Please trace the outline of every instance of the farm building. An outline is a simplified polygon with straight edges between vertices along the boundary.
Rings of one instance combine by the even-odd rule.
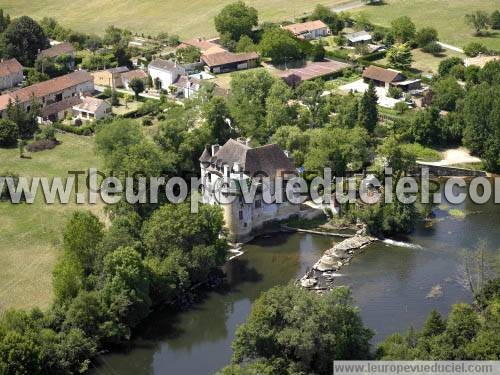
[[[363,71],[363,79],[365,83],[373,82],[377,86],[382,86],[387,89],[391,86],[396,86],[400,88],[404,91],[407,91],[419,89],[421,86],[421,79],[406,79],[405,75],[399,71],[392,69],[386,69],[382,68],[372,65],[371,65]]]
[[[303,67],[292,69],[288,69],[284,71],[279,71],[275,74],[284,80],[289,86],[296,87],[304,81],[331,76],[349,67],[349,64],[331,60],[326,60],[321,62],[309,62]]]
[[[346,36],[347,41],[350,46],[354,46],[358,44],[363,44],[371,41],[372,40],[372,36],[367,32],[363,30],[363,31],[356,32],[344,35]]]
[[[260,56],[255,52],[242,53],[236,54],[226,51],[202,56],[202,60],[206,65],[206,70],[207,70],[213,73],[222,73],[253,68],[257,66]]]
[[[32,101],[35,100],[42,106],[42,113],[44,108],[55,103],[61,102],[74,97],[78,97],[82,94],[94,92],[94,81],[92,76],[87,71],[81,70],[72,73],[26,87],[0,96],[0,117],[5,117],[5,112],[10,102],[18,102],[23,105],[26,111],[30,110]]]
[[[110,68],[108,69],[95,72],[91,73],[94,78],[95,85],[115,88],[119,87],[123,87],[122,78],[122,74],[129,71],[129,69],[123,66],[123,67]]]
[[[145,84],[147,84],[148,77],[147,73],[142,70],[138,69],[139,70],[134,70],[126,72],[121,75],[122,84],[125,89],[129,90],[129,83],[135,78],[141,79],[144,83]]]
[[[75,49],[71,43],[67,42],[56,44],[49,48],[44,50],[40,51],[37,58],[42,59],[46,58],[55,60],[66,56],[68,60],[64,62],[69,70],[74,70],[75,66]]]

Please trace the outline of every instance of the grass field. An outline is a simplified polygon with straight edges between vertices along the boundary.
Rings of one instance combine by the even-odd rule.
[[[445,50],[438,56],[423,52],[419,49],[412,50],[413,61],[411,67],[423,73],[431,73],[436,74],[438,71],[439,64],[443,59],[456,56],[462,58],[462,59],[466,58],[465,54],[449,50]],[[384,58],[376,61],[376,62],[382,64],[387,65],[388,63],[387,59]]]
[[[77,207],[76,203],[65,205],[59,204],[47,205],[39,194],[34,204],[13,204],[6,202],[0,202],[0,226],[1,230],[0,243],[0,311],[9,307],[22,308],[38,306],[44,308],[50,304],[52,295],[52,270],[59,252],[63,229],[66,221]],[[94,152],[93,138],[64,134],[57,137],[63,143],[54,149],[31,154],[31,159],[20,159],[17,149],[0,149],[0,173],[10,171],[21,176],[43,176],[50,177],[57,176],[66,177],[69,170],[85,170],[91,167],[98,167],[99,163]],[[78,206],[82,209],[90,209],[97,214],[102,214],[102,205]]]
[[[55,17],[61,24],[86,33],[102,33],[106,27],[113,24],[117,26],[127,28],[134,32],[147,34],[156,34],[163,31],[173,34],[179,34],[182,38],[215,35],[213,19],[224,6],[234,1],[232,0],[191,0],[187,1],[161,0],[76,0],[69,1],[63,0],[0,0],[0,7],[13,16],[28,15],[38,19],[48,16]],[[260,20],[276,21],[293,18],[311,10],[319,3],[332,6],[349,0],[254,0],[245,2],[259,10]]]
[[[473,36],[471,27],[466,24],[464,18],[465,14],[474,12],[476,10],[482,10],[489,13],[500,8],[499,2],[494,0],[385,0],[385,5],[375,6],[368,6],[351,11],[354,13],[363,11],[371,22],[385,26],[389,26],[391,21],[397,17],[405,15],[410,17],[418,27],[429,26],[434,27],[438,31],[440,40],[443,42],[461,47],[472,41],[480,41],[492,49],[500,50],[500,31],[496,31],[487,37],[477,37]]]

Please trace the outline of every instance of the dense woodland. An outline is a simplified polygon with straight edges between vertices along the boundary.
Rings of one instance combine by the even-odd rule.
[[[484,68],[466,67],[460,58],[442,60],[438,75],[430,81],[434,95],[433,105],[410,116],[402,116],[389,123],[378,121],[377,95],[372,85],[364,95],[324,95],[325,81],[308,81],[293,89],[263,69],[233,75],[229,98],[219,97],[209,84],[194,99],[186,100],[182,105],[164,96],[144,102],[136,114],[143,120],[123,118],[97,123],[89,132],[95,133],[96,150],[104,161],[105,169],[121,176],[137,174],[144,176],[186,176],[199,174],[198,158],[207,144],[223,144],[231,137],[248,136],[254,146],[273,142],[291,151],[297,166],[304,166],[310,179],[328,166],[337,176],[365,170],[381,173],[385,164],[393,168],[395,179],[403,177],[416,162],[418,146],[430,147],[464,145],[483,159],[488,171],[500,172],[500,62],[489,62]],[[107,227],[89,212],[75,212],[63,232],[63,252],[53,274],[55,300],[49,311],[6,311],[0,323],[0,374],[67,374],[85,372],[99,353],[128,343],[137,325],[154,309],[168,304],[181,309],[195,287],[208,281],[225,261],[227,249],[222,213],[218,207],[202,206],[198,214],[190,214],[189,203],[174,205],[160,202],[143,205],[119,204],[106,208],[111,224]],[[220,371],[224,374],[282,374],[331,373],[331,359],[500,359],[500,296],[498,279],[478,291],[474,305],[457,304],[447,318],[433,312],[421,330],[391,336],[378,349],[370,347],[371,331],[364,325],[347,289],[338,289],[322,297],[291,285],[272,289],[257,299],[247,323],[239,328],[234,344],[234,364]],[[91,52],[80,63],[88,69],[130,64],[129,32],[111,26],[103,38],[71,32],[49,18],[38,23],[26,16],[15,19],[0,15],[1,56],[15,57],[30,70],[29,83],[63,74],[60,61],[45,66],[44,74],[36,60],[37,51],[48,46],[48,37],[68,41]],[[224,45],[234,51],[258,51],[275,63],[307,58],[320,61],[325,55],[324,47],[299,40],[272,24],[259,24],[256,10],[238,2],[227,7],[214,19]],[[348,210],[349,219],[364,221],[372,234],[410,233],[421,211],[415,205],[381,204],[373,207]],[[394,46],[387,52],[394,67],[408,69],[408,48],[417,45],[432,51],[438,36],[434,29],[416,30],[409,17],[402,17],[388,30],[377,30],[381,39]],[[5,120],[0,120],[0,147],[13,146],[18,139],[57,138],[55,131],[37,128],[35,105],[27,115],[13,102]],[[346,15],[337,15],[319,5],[310,19],[323,19],[337,35],[346,23]],[[170,45],[178,44],[178,37],[164,34],[156,38]],[[374,27],[367,20],[357,20],[364,28]],[[347,76],[355,73],[355,67],[343,73]],[[148,128],[153,118],[157,122],[155,128]]]

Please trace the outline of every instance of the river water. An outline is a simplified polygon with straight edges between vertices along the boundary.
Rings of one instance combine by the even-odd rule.
[[[162,312],[153,314],[135,340],[130,351],[102,356],[94,374],[144,375],[149,374],[159,375],[180,374],[201,375],[212,374],[230,362],[231,354],[231,343],[237,326],[245,321],[250,311],[252,302],[264,291],[275,285],[284,284],[300,276],[334,243],[332,238],[307,234],[286,234],[280,233],[258,238],[244,247],[245,254],[231,261],[226,267],[228,287],[218,292],[211,292],[191,310],[177,314]],[[355,303],[360,308],[362,317],[366,325],[376,331],[375,344],[394,332],[406,330],[409,326],[420,327],[428,313],[434,308],[446,315],[453,303],[471,301],[471,295],[460,283],[461,252],[475,248],[480,240],[486,240],[492,248],[500,248],[500,210],[492,203],[479,206],[469,200],[459,206],[440,205],[434,209],[436,217],[432,225],[421,223],[411,236],[397,241],[377,242],[368,247],[347,266],[342,269],[342,276],[337,279],[337,284],[351,286]],[[432,288],[439,285],[443,295],[433,298],[427,297]]]

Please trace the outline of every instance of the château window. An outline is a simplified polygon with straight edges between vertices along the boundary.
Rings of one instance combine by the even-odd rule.
[[[240,221],[243,220],[243,211],[239,211],[239,219]]]
[[[256,200],[255,203],[255,208],[261,208],[262,204],[260,203],[263,201],[259,200]]]

